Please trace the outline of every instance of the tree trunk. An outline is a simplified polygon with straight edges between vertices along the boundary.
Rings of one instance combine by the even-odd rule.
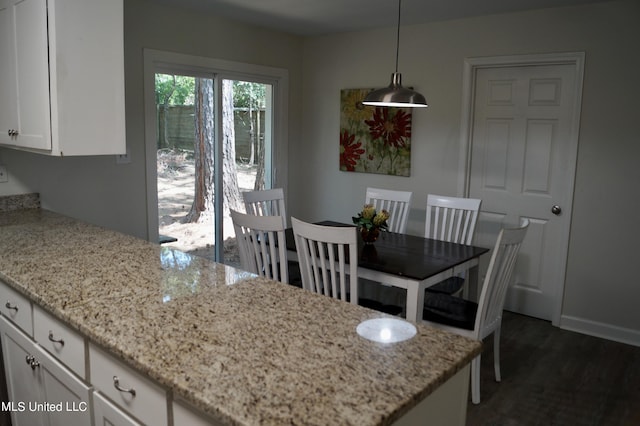
[[[213,81],[209,79],[196,79],[195,120],[195,135],[196,139],[194,152],[195,172],[195,187],[194,200],[190,211],[185,217],[183,222],[201,222],[214,220],[214,189],[215,185],[214,154],[214,104]],[[229,213],[229,209],[240,210],[242,204],[239,190],[235,157],[235,141],[233,101],[233,88],[232,81],[223,80],[222,88],[223,104],[222,118],[223,134],[223,156],[222,160],[223,186],[223,213],[226,217]]]
[[[214,107],[213,80],[196,78],[195,83],[195,138],[194,151],[195,177],[194,200],[190,210],[183,220],[184,223],[201,222],[208,220],[213,220],[214,212],[214,131],[213,109]]]
[[[233,91],[233,81],[229,80],[223,80],[222,85],[222,101],[223,105],[222,109],[223,141],[223,200],[224,215],[228,215],[230,209],[238,210],[242,210],[242,205],[237,176],[235,141],[234,116]]]
[[[253,127],[253,116],[252,112],[251,103],[248,110],[250,130],[249,133],[250,149],[250,153],[249,164],[251,165],[255,164],[255,139]]]
[[[162,138],[160,140],[160,148],[168,148],[169,146],[168,122],[169,112],[169,102],[172,95],[175,91],[176,85],[176,79],[175,75],[172,75],[173,81],[173,85],[171,91],[165,94],[163,101],[162,107],[163,121],[156,121],[163,124],[162,134]]]

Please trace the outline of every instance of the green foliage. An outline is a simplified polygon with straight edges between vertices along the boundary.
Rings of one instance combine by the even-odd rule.
[[[266,93],[264,84],[244,81],[233,81],[233,89],[234,107],[239,108],[247,108],[258,109],[265,108]]]
[[[155,100],[157,105],[193,105],[195,98],[195,77],[177,75],[159,74],[155,74]],[[265,108],[266,92],[266,84],[242,81],[233,81],[233,91],[234,107],[241,108],[245,108],[260,109]]]
[[[193,105],[195,97],[195,77],[177,75],[155,74],[155,100],[157,105],[162,105],[166,103],[168,105]]]

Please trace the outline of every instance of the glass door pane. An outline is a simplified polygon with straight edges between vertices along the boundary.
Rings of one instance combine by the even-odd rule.
[[[156,74],[155,79],[157,153],[157,173],[159,232],[161,243],[180,250],[215,260],[214,209],[214,180],[204,178],[206,172],[213,173],[213,151],[214,129],[213,110],[215,105],[213,93],[214,80],[174,74]],[[200,182],[200,188],[196,187],[196,182]]]
[[[222,80],[223,93],[226,89],[233,91],[233,104],[223,102],[223,123],[231,119],[225,113],[225,108],[231,108],[233,112],[233,128],[224,128],[223,147],[223,166],[229,173],[223,178],[225,210],[223,235],[224,239],[224,263],[236,266],[240,266],[232,221],[228,213],[229,209],[245,212],[242,196],[242,192],[272,188],[272,178],[272,89],[272,85],[242,80]]]

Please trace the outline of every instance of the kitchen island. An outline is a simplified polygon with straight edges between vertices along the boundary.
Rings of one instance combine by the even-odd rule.
[[[109,396],[106,387],[95,383],[101,373],[97,355],[110,357],[158,386],[166,405],[153,407],[164,423],[178,425],[185,408],[207,423],[248,425],[269,424],[325,425],[330,424],[381,425],[406,422],[426,425],[431,410],[442,411],[446,404],[450,413],[434,413],[454,418],[453,424],[464,424],[470,361],[481,351],[481,343],[418,324],[415,337],[399,343],[376,343],[360,337],[355,330],[362,321],[387,315],[256,276],[246,272],[38,208],[0,211],[0,282],[32,303],[34,311],[41,311],[78,333],[83,342],[87,362],[77,375],[94,391],[127,411],[127,405]],[[149,424],[134,411],[132,417]]]

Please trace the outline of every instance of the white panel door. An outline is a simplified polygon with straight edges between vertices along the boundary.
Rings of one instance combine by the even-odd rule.
[[[507,296],[506,309],[551,321],[562,298],[569,232],[576,148],[574,130],[576,86],[575,65],[534,65],[478,69],[476,74],[469,190],[469,196],[483,200],[477,227],[476,243],[488,247],[493,245],[501,227],[517,224],[522,217],[532,221],[520,253],[512,285]]]

